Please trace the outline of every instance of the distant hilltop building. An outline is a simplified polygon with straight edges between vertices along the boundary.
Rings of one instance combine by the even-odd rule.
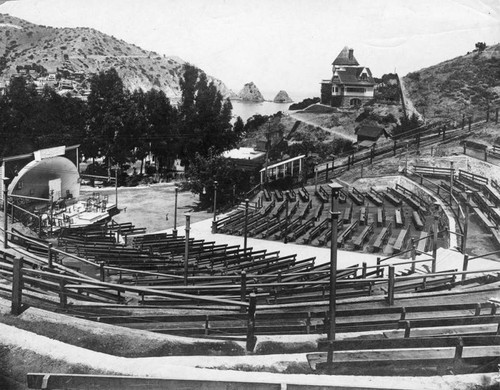
[[[360,66],[353,53],[353,49],[344,47],[332,64],[332,79],[321,81],[321,103],[337,107],[357,107],[374,97],[374,88],[375,84],[369,67]]]

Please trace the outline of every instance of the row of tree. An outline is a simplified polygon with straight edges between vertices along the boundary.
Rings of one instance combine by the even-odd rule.
[[[123,83],[115,69],[105,70],[92,78],[90,94],[86,102],[69,96],[60,95],[52,89],[46,88],[39,95],[34,86],[21,77],[13,79],[6,94],[0,97],[0,153],[2,157],[30,152],[37,149],[66,144],[81,144],[81,152],[88,158],[104,157],[107,164],[124,164],[141,160],[149,153],[153,153],[158,160],[160,169],[168,169],[177,157],[188,167],[196,156],[216,155],[235,146],[243,134],[244,126],[240,118],[232,125],[232,107],[229,99],[224,99],[213,83],[209,83],[206,75],[194,66],[186,64],[181,85],[182,98],[179,106],[174,106],[163,92],[154,89],[146,92],[139,90],[131,92],[125,89]]]

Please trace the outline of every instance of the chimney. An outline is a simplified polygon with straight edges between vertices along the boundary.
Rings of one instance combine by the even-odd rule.
[[[348,59],[351,60],[353,60],[353,49],[349,49]]]

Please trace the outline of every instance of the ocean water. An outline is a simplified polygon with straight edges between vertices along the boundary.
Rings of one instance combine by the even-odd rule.
[[[287,113],[289,106],[293,103],[275,103],[271,101],[265,101],[260,103],[237,100],[231,100],[233,108],[232,112],[234,120],[239,116],[246,122],[248,118],[256,114],[265,115],[271,115],[281,111]],[[299,102],[306,98],[311,98],[315,96],[319,96],[319,90],[317,94],[311,93],[289,93],[289,95],[294,102],[295,103]],[[272,93],[266,92],[262,92],[265,99],[273,99],[277,92]]]

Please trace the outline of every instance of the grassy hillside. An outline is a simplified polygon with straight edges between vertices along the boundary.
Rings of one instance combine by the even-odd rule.
[[[450,117],[459,118],[462,112],[475,117],[485,117],[485,111],[488,104],[498,106],[500,102],[500,44],[488,47],[482,52],[476,51],[409,74],[402,79],[406,90],[407,96],[411,101],[420,114],[424,114],[427,119],[434,119]]]
[[[3,76],[7,78],[16,73],[16,67],[35,63],[44,67],[49,72],[56,72],[57,68],[65,68],[75,72],[94,73],[113,67],[117,70],[127,88],[132,90],[138,88],[145,90],[153,88],[161,89],[171,98],[180,97],[179,79],[182,73],[182,67],[185,62],[181,58],[162,56],[156,53],[147,51],[137,46],[90,28],[56,28],[38,25],[4,14],[0,14],[0,59],[3,70]],[[214,81],[224,95],[229,96],[230,92],[226,86],[219,80],[209,78]]]

